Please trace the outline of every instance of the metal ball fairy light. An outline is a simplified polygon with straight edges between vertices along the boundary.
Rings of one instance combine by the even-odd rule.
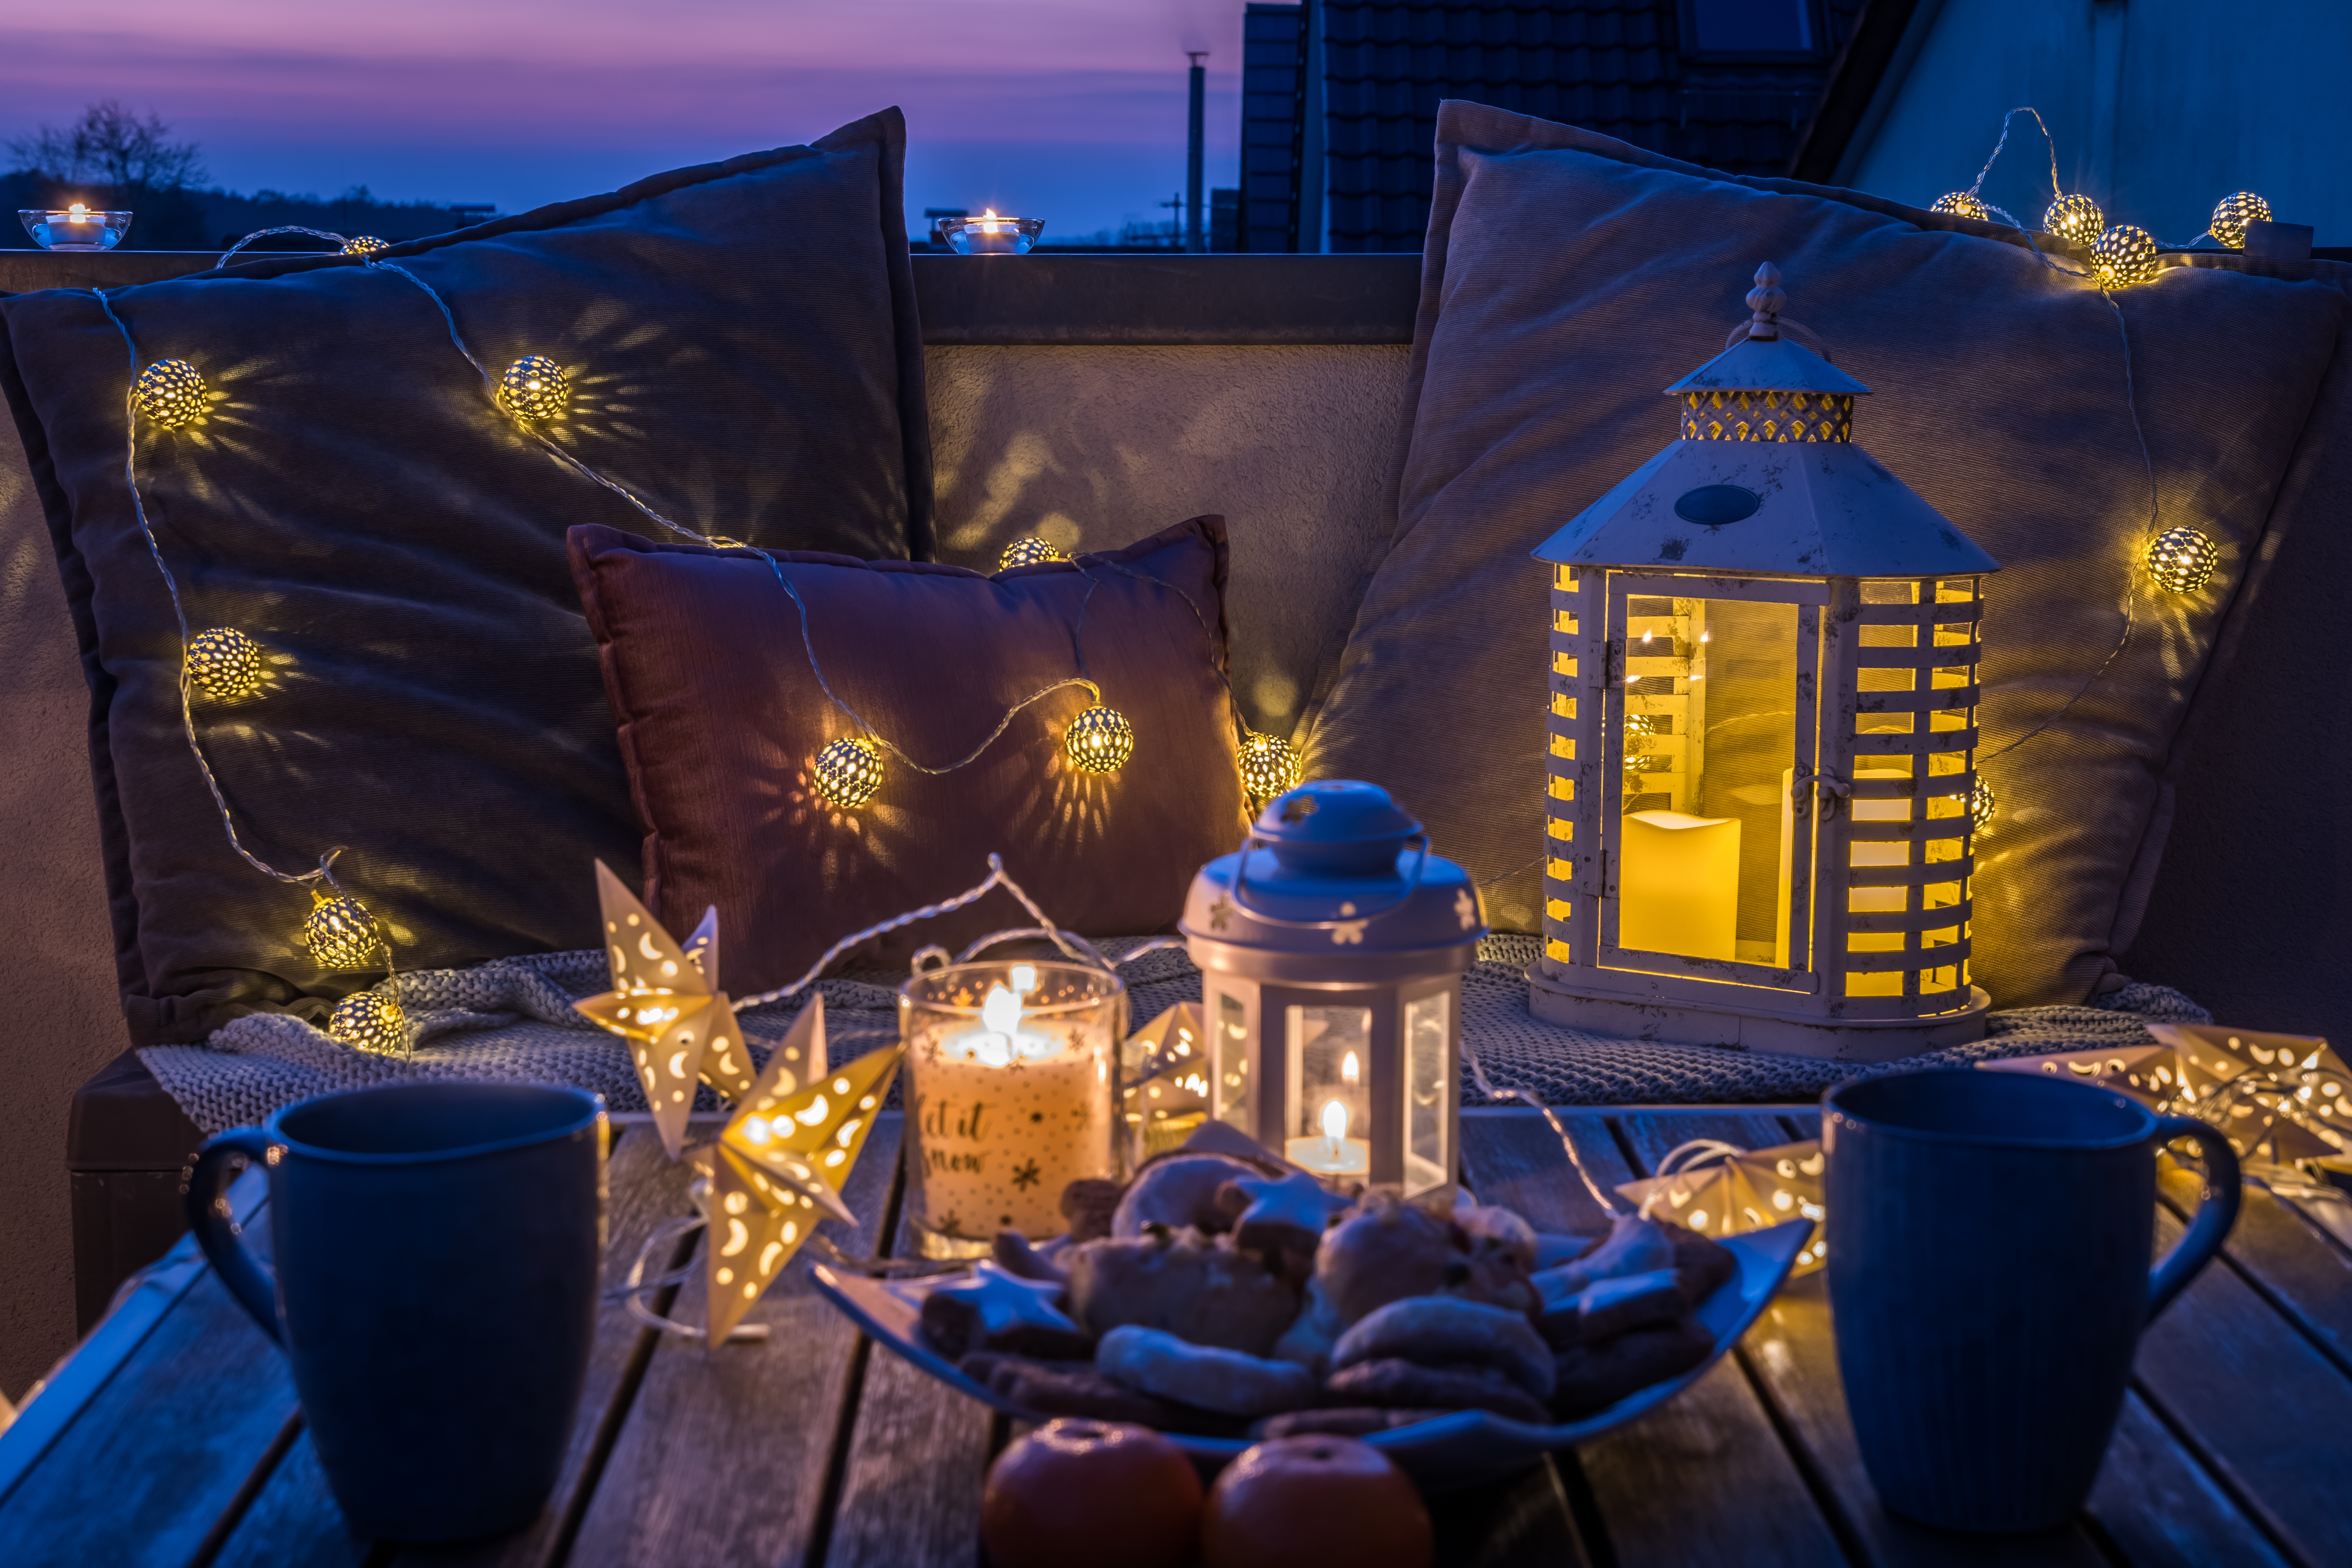
[[[2232,249],[2243,249],[2247,240],[2247,226],[2250,223],[2273,221],[2273,212],[2265,198],[2251,191],[2240,191],[2224,197],[2214,208],[2209,225],[2209,232],[2224,246]]]
[[[190,425],[205,414],[208,390],[201,374],[187,361],[169,358],[151,364],[138,377],[132,391],[133,401],[140,413],[155,425],[173,428]]]
[[[1136,738],[1131,725],[1122,713],[1105,705],[1096,704],[1081,711],[1065,731],[1064,749],[1071,763],[1083,772],[1102,774],[1114,773],[1132,757]]]
[[[518,360],[508,368],[499,380],[497,396],[500,407],[516,418],[530,422],[558,418],[567,407],[572,390],[566,372],[558,363],[544,355],[532,354]]]
[[[372,991],[358,993],[342,1000],[331,1010],[327,1031],[332,1039],[373,1055],[405,1055],[409,1047],[408,1024],[403,1010],[394,998]]]
[[[1012,540],[1002,551],[996,569],[1000,572],[1029,565],[1068,561],[1070,557],[1049,542],[1038,536],[1029,535]]]
[[[2044,231],[2063,240],[2080,245],[2089,245],[2096,240],[2105,228],[2104,215],[2096,203],[2087,196],[2077,194],[2057,196],[2045,210],[2042,222]]]
[[[1238,767],[1243,784],[1255,802],[1265,802],[1300,783],[1301,759],[1290,742],[1279,737],[1254,731],[1247,734],[1238,749]]]
[[[345,894],[314,889],[314,903],[302,923],[299,939],[321,969],[353,971],[383,967],[377,955],[384,943],[377,921],[361,901]]]
[[[849,810],[864,804],[877,793],[886,775],[880,748],[866,737],[848,737],[833,742],[822,749],[811,763],[813,787],[821,797],[835,809]]]
[[[2180,526],[2165,531],[2150,542],[2144,558],[2150,577],[2159,587],[2176,594],[2192,594],[2202,588],[2213,576],[2221,552],[2210,538],[2193,527]]]
[[[2126,224],[2105,230],[2092,244],[2092,263],[2100,287],[2108,289],[2136,285],[2154,279],[2159,268],[2158,242],[2147,230]]]
[[[233,628],[212,628],[199,633],[188,643],[184,667],[189,686],[214,700],[233,701],[250,695],[260,688],[265,674],[260,647],[251,637]]]
[[[1542,956],[1529,973],[1531,1011],[1548,1021],[1658,1038],[1859,1060],[1886,1059],[1981,1037],[1990,1000],[1969,981],[1973,813],[1990,801],[1976,771],[1982,576],[1997,563],[1852,440],[1854,401],[1871,389],[1827,362],[1803,329],[1783,320],[1779,272],[1764,266],[1726,352],[1674,385],[1681,436],[1534,552],[1553,567]]]
[[[1954,191],[1938,197],[1931,205],[1930,211],[1982,221],[1990,219],[1990,211],[1976,195],[1969,191]]]

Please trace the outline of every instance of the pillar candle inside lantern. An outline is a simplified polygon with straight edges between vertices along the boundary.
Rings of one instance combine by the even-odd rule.
[[[1618,883],[1618,945],[1623,949],[1736,961],[1741,823],[1736,818],[1706,818],[1678,812],[1652,810],[1634,813],[1622,819],[1622,844]]]

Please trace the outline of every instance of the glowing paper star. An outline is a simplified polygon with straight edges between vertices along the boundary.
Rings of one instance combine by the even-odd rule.
[[[1076,1333],[1076,1324],[1053,1304],[1066,1288],[1058,1282],[1028,1279],[1013,1274],[990,1260],[978,1262],[968,1277],[937,1286],[929,1294],[959,1299],[977,1310],[983,1332],[992,1337],[1024,1324]]]
[[[904,1048],[893,1044],[827,1072],[822,996],[813,996],[712,1146],[695,1152],[690,1162],[709,1181],[700,1203],[709,1226],[706,1261],[709,1344],[719,1344],[823,1219],[856,1220],[839,1195],[885,1098]],[[796,1089],[793,1062],[817,1063],[812,1080]]]
[[[698,1079],[740,1104],[753,1084],[751,1063],[727,995],[717,988],[717,910],[710,909],[685,947],[677,944],[601,860],[596,867],[613,990],[575,1003],[574,1009],[630,1042],[641,1083],[666,1150],[673,1160],[679,1158]]]
[[[2123,1091],[2162,1113],[2194,1116],[2223,1131],[2239,1153],[2276,1163],[2352,1152],[2352,1072],[2324,1038],[2211,1026],[2147,1025],[2158,1045],[2058,1053],[1982,1063],[1980,1068],[2062,1076]]]

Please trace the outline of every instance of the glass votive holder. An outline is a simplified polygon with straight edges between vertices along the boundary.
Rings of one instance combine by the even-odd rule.
[[[991,211],[979,217],[942,218],[937,221],[934,230],[950,249],[960,255],[1024,255],[1033,248],[1044,226],[1044,219],[1000,216]]]
[[[64,209],[18,209],[21,223],[38,246],[52,251],[95,252],[112,249],[125,235],[134,215],[130,211],[105,211],[91,209],[81,204],[74,204]]]
[[[907,1212],[924,1258],[986,1256],[998,1230],[1013,1230],[1035,1242],[1067,1231],[1059,1199],[1069,1182],[1117,1178],[1120,1166],[1117,1116],[1118,1048],[1126,1029],[1127,988],[1116,974],[1070,963],[1012,961],[954,964],[917,973],[900,987],[900,1028],[906,1054]]]

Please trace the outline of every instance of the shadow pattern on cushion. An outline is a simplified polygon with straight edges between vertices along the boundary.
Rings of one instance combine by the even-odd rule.
[[[1056,922],[1080,931],[1148,932],[1171,928],[1197,868],[1236,845],[1247,829],[1225,661],[1226,536],[1222,518],[1203,516],[1122,549],[986,575],[961,567],[781,552],[772,554],[656,543],[605,527],[580,526],[570,536],[578,591],[595,635],[645,835],[645,900],[671,930],[689,929],[710,904],[719,910],[724,988],[739,997],[790,984],[841,937],[978,883],[991,852]],[[923,767],[971,763],[929,777],[886,752],[880,788],[861,805],[838,810],[815,790],[811,763],[828,744],[865,733],[819,684],[812,647],[825,686]],[[1134,753],[1114,774],[1086,773],[1064,753],[1063,731],[1095,699],[1071,685],[1024,708],[990,741],[1009,709],[1082,672],[1133,728]],[[882,939],[850,958],[885,962],[1032,921],[1008,896],[992,895],[966,909]],[[780,574],[806,604],[808,643]]]
[[[1540,916],[1549,576],[1528,551],[1676,437],[1674,405],[1660,390],[1719,350],[1759,261],[1780,267],[1791,317],[1821,334],[1837,364],[1875,389],[1857,416],[1854,438],[2003,564],[1988,582],[1980,770],[1999,795],[2000,816],[1976,844],[1974,976],[2001,1007],[2080,1001],[2099,987],[2137,926],[2168,820],[2162,781],[2171,750],[2347,319],[2338,289],[2200,266],[2114,296],[2129,327],[2133,383],[2168,526],[2192,522],[2221,545],[2221,570],[2189,596],[2153,591],[2137,567],[2149,528],[2149,479],[2124,399],[2124,362],[2115,310],[2093,286],[2053,271],[2012,233],[1795,182],[1720,178],[1593,133],[1477,105],[1450,101],[1441,109],[1436,183],[1391,538],[1315,720],[1308,773],[1380,781],[1428,823],[1438,849],[1474,869],[1498,929],[1535,931]],[[2099,672],[2117,642],[2127,588],[2136,621],[2127,647]]]
[[[263,645],[268,684],[254,700],[196,706],[198,729],[247,846],[266,862],[298,874],[342,844],[337,877],[385,922],[402,966],[442,967],[594,941],[590,859],[625,852],[638,832],[560,536],[583,520],[651,528],[626,502],[561,467],[497,410],[429,298],[407,280],[347,258],[277,258],[108,295],[146,363],[186,359],[214,391],[205,417],[179,430],[141,425],[140,488],[194,630],[235,626]],[[806,145],[701,166],[384,253],[439,292],[491,374],[533,353],[558,360],[572,377],[570,411],[541,427],[568,450],[694,527],[775,545],[899,557],[930,551],[929,436],[902,210],[903,121],[893,109]],[[246,868],[232,851],[180,730],[180,635],[123,484],[125,342],[91,294],[54,289],[0,301],[8,342],[0,370],[47,512],[93,694],[91,737],[125,1008],[137,1043],[193,1039],[253,1006],[288,1008],[314,1019],[367,977],[324,973],[294,941],[309,897]]]

